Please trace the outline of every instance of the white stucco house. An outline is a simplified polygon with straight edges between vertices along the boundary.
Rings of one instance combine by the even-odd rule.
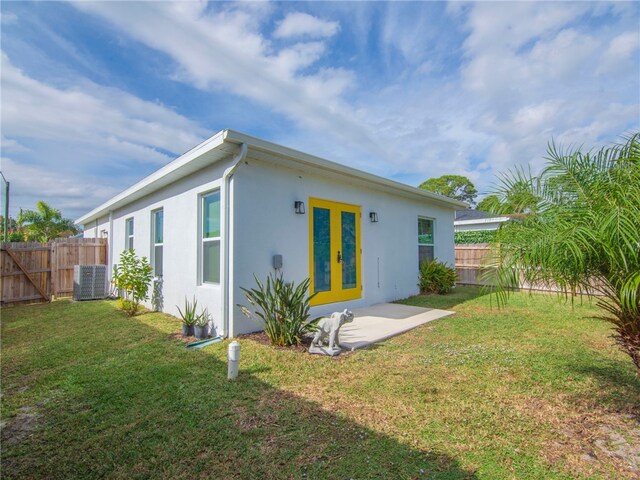
[[[311,314],[319,315],[345,308],[357,308],[402,298],[418,293],[417,283],[419,259],[435,257],[449,264],[454,265],[454,212],[466,204],[230,130],[220,132],[77,220],[84,228],[84,237],[108,237],[108,262],[112,267],[124,249],[133,248],[138,255],[148,257],[157,276],[162,276],[162,310],[177,315],[186,298],[196,297],[200,306],[209,308],[217,335],[230,336],[260,330],[261,326],[246,318],[236,304],[246,302],[240,287],[254,287],[254,274],[262,280],[277,267],[286,279],[298,283],[309,276],[312,291],[317,293]]]

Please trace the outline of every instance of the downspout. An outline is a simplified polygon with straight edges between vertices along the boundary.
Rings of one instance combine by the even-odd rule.
[[[222,178],[222,182],[224,187],[224,210],[223,251],[222,257],[223,267],[223,303],[222,307],[223,329],[225,330],[218,335],[225,337],[233,334],[233,326],[231,322],[230,315],[229,295],[230,293],[230,267],[231,259],[229,259],[231,231],[231,217],[230,213],[231,205],[230,182],[233,174],[241,162],[245,159],[247,152],[247,144],[241,143],[239,151],[231,161],[231,166],[225,170]]]
[[[113,260],[113,211],[109,211],[109,230],[107,239],[108,243],[107,267],[107,272],[109,285],[111,285],[112,278]]]

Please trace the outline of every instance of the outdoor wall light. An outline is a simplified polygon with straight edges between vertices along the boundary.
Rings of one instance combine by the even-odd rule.
[[[378,216],[376,212],[370,212],[369,215],[370,221],[373,223],[377,223],[378,221]]]
[[[295,201],[294,204],[295,213],[298,214],[305,214],[305,206],[303,201]]]

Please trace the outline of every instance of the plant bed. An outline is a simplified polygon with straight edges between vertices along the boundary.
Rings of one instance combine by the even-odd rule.
[[[197,339],[193,336],[186,336],[186,337],[182,335],[182,332],[176,332],[169,335],[168,336],[169,339],[174,340],[178,340],[182,343],[184,344],[188,344],[197,341]]]

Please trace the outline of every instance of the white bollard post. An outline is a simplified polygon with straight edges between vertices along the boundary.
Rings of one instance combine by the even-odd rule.
[[[236,341],[234,341],[229,344],[228,351],[228,380],[234,380],[238,375],[240,356],[240,344]]]

